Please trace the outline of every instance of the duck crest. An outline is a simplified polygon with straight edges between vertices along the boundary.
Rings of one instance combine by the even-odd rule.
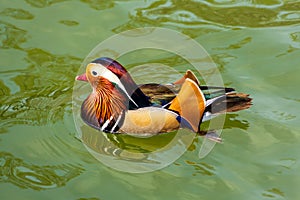
[[[119,129],[123,122],[125,113],[128,108],[129,100],[118,87],[106,79],[104,78],[99,78],[97,89],[93,89],[93,91],[87,98],[83,103],[81,109],[81,116],[84,121],[91,126],[99,130],[106,132],[115,132]]]

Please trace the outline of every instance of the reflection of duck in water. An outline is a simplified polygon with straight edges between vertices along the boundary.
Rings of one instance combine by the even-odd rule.
[[[150,136],[172,131],[181,127],[189,129],[199,134],[201,122],[207,120],[220,113],[242,110],[250,107],[251,103],[251,99],[246,94],[240,93],[238,94],[231,88],[200,86],[198,80],[191,71],[187,71],[184,77],[170,85],[148,84],[138,86],[133,80],[130,75],[123,66],[116,61],[109,58],[99,58],[88,64],[86,68],[86,73],[76,77],[76,80],[88,81],[92,87],[92,92],[83,103],[81,109],[81,116],[84,122],[90,126],[99,130],[110,133],[124,133],[139,136]]]

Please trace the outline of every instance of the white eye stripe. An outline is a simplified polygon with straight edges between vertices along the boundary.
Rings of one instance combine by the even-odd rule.
[[[123,91],[127,96],[135,105],[135,106],[139,107],[134,101],[131,97],[127,92],[127,91],[124,86],[121,82],[119,78],[112,72],[102,65],[97,63],[91,63],[87,66],[90,66],[90,71],[91,73],[94,77],[101,76],[105,78],[111,82],[112,82],[118,85],[119,88],[123,90]]]

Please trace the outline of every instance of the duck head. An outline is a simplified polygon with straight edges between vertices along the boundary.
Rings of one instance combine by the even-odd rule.
[[[76,77],[76,80],[89,82],[92,88],[92,92],[83,103],[81,109],[81,117],[88,125],[106,132],[116,132],[122,124],[123,122],[125,112],[129,109],[135,109],[151,105],[149,99],[138,87],[130,75],[124,67],[116,61],[109,58],[100,58],[93,61],[87,65],[85,74],[80,75]]]

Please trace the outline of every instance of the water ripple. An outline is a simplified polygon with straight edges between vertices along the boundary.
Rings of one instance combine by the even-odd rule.
[[[300,2],[284,2],[276,0],[266,2],[268,1],[250,1],[246,2],[242,1],[236,1],[224,2],[212,1],[208,2],[202,1],[191,1],[187,3],[184,1],[168,0],[166,1],[156,1],[146,7],[138,8],[130,13],[130,21],[114,29],[115,32],[120,32],[132,28],[136,28],[142,25],[145,26],[171,26],[176,27],[182,30],[186,33],[191,33],[190,29],[197,30],[201,27],[210,30],[219,31],[224,28],[229,29],[250,27],[251,28],[263,27],[284,26],[296,24],[300,23],[300,13],[299,15]]]
[[[34,16],[28,11],[21,9],[9,8],[8,8],[4,9],[4,10],[0,12],[0,15],[4,16],[8,16],[16,19],[25,20],[30,20],[34,18]]]
[[[34,7],[41,8],[42,8],[53,5],[53,4],[66,1],[67,0],[25,0],[27,3]]]
[[[65,185],[68,181],[76,177],[82,173],[82,169],[75,167],[71,165],[65,165],[49,166],[51,165],[42,166],[26,163],[22,160],[13,156],[12,154],[5,152],[0,152],[0,182],[8,182],[13,184],[21,188],[28,188],[36,190],[41,190],[60,187]]]
[[[285,196],[284,191],[283,193],[280,189],[276,188],[271,188],[273,189],[266,190],[263,194],[262,192],[262,196],[272,198],[277,198],[275,199],[280,198],[281,198]]]
[[[96,10],[103,10],[108,8],[112,8],[115,4],[115,2],[111,0],[81,0],[81,2],[88,4],[90,7]]]
[[[61,20],[58,22],[67,26],[78,26],[79,24],[79,22],[72,20]]]
[[[19,88],[19,91],[12,93],[10,86],[5,84],[5,82],[0,82],[1,88],[1,93],[3,93],[0,98],[1,102],[0,112],[1,122],[1,126],[10,126],[14,124],[19,124],[42,125],[47,123],[48,121],[55,122],[63,118],[64,112],[71,112],[70,110],[72,102],[71,97],[72,88],[77,67],[80,66],[80,59],[70,56],[53,55],[40,49],[27,49],[27,59],[29,66],[24,70],[3,71],[3,74],[13,74],[13,76],[10,80]]]
[[[27,31],[19,28],[11,24],[1,21],[0,22],[0,48],[5,49],[13,48],[20,49],[20,45],[26,41],[26,35]]]
[[[203,163],[205,162],[198,163],[191,161],[186,160],[186,162],[187,164],[192,166],[194,167],[194,171],[195,171],[193,174],[194,176],[198,174],[206,175],[208,176],[212,176],[216,174],[214,166],[207,164],[209,163]]]

